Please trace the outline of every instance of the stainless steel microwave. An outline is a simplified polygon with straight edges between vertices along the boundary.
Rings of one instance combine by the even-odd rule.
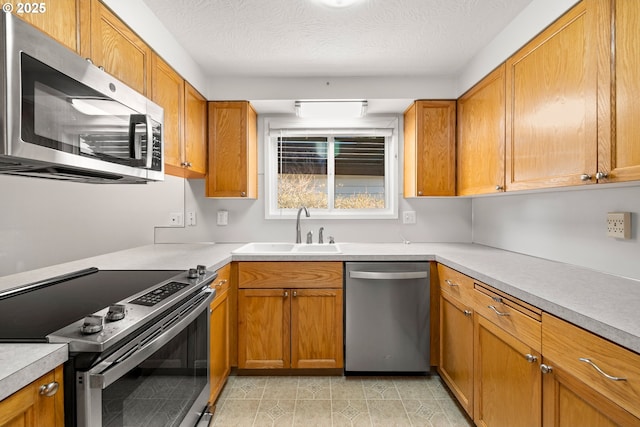
[[[2,12],[0,27],[1,47],[0,124],[0,174],[7,174],[75,181],[103,183],[141,183],[164,179],[163,134],[163,109],[142,95],[35,28],[9,13]]]

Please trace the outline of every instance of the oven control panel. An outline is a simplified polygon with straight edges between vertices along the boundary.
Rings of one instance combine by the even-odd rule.
[[[177,282],[170,282],[151,291],[129,302],[132,304],[135,304],[147,306],[153,306],[175,293],[188,286],[188,284]]]

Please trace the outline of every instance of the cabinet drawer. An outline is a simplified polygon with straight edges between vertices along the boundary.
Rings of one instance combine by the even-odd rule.
[[[640,355],[610,342],[576,326],[545,313],[542,322],[543,355],[549,366],[555,364],[628,411],[637,417],[640,417]],[[588,359],[600,369],[602,373],[586,361],[580,359]],[[609,376],[626,379],[617,381],[606,377],[605,373]]]
[[[476,282],[474,285],[474,307],[476,312],[500,327],[513,336],[530,346],[536,351],[541,352],[541,311],[527,304],[485,285]]]
[[[231,264],[228,264],[223,267],[217,270],[218,276],[210,286],[216,290],[216,298],[223,293],[229,289],[230,285],[231,268]]]
[[[471,304],[473,300],[473,293],[474,283],[473,279],[459,272],[441,264],[438,264],[438,273],[441,292],[445,293],[454,297],[466,304]]]
[[[312,262],[240,262],[238,266],[239,288],[264,288],[268,289],[279,288],[343,288],[343,267],[342,262]]]

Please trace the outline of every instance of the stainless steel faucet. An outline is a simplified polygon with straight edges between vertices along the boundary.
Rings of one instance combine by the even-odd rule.
[[[323,244],[323,235],[324,227],[320,227],[319,232],[318,242],[319,244]]]
[[[306,211],[305,212],[306,217],[310,217],[310,215],[306,207],[302,206],[303,207],[300,207],[297,213],[296,230],[296,243],[302,243],[301,236],[300,218],[302,210]]]

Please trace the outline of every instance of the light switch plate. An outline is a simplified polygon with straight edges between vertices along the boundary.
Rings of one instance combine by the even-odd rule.
[[[607,214],[607,236],[622,239],[630,239],[631,233],[631,217],[630,212],[611,212]]]
[[[224,226],[228,225],[228,211],[224,210],[221,210],[217,212],[217,225],[220,226]]]
[[[402,214],[403,224],[416,224],[416,212],[414,211],[404,211]]]

